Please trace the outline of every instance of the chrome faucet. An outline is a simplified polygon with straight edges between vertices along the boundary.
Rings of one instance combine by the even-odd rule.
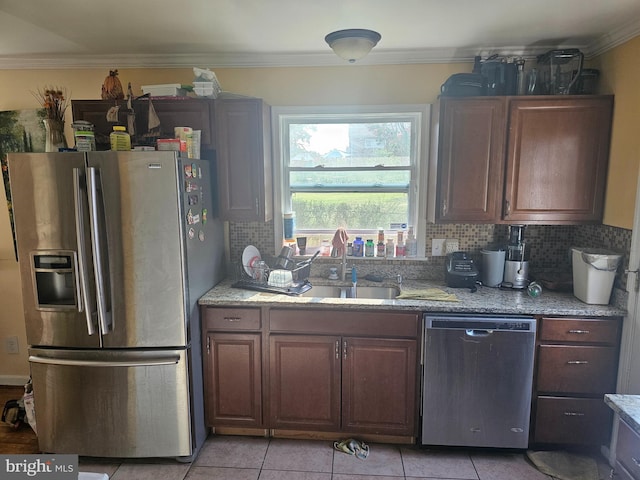
[[[396,273],[396,281],[398,285],[399,288],[402,288],[402,284],[403,280],[402,276],[399,272],[397,275]]]
[[[341,272],[341,281],[344,282],[346,281],[346,272],[347,268],[346,255],[346,248],[343,248],[342,251]]]

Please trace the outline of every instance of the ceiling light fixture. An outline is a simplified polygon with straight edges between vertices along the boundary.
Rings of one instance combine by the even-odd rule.
[[[333,32],[325,36],[325,40],[335,53],[340,57],[352,63],[366,56],[379,41],[382,36],[377,32],[365,29],[347,29]]]

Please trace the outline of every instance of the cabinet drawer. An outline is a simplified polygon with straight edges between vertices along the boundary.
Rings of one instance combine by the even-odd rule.
[[[261,320],[260,309],[244,308],[219,308],[205,307],[203,317],[203,329],[208,330],[216,330],[233,331],[240,330],[244,331],[249,330],[260,330],[261,326]]]
[[[420,315],[416,313],[376,312],[353,311],[304,310],[290,309],[271,309],[270,314],[270,332],[313,334],[349,335],[395,337],[405,337],[416,338],[418,334],[418,328]]]
[[[626,469],[631,475],[634,478],[640,479],[640,436],[632,430],[626,422],[620,420],[617,441],[616,458]]]
[[[615,386],[617,349],[613,347],[591,346],[544,345],[540,345],[538,352],[537,390],[541,392],[552,392],[598,394],[602,394],[613,391]]]
[[[601,343],[617,345],[618,341],[618,333],[619,323],[618,319],[586,319],[554,318],[543,318],[540,331],[540,340],[545,341],[555,341],[585,343]]]
[[[594,399],[547,397],[540,396],[537,400],[535,424],[535,443],[566,444],[599,445],[607,443],[609,438],[612,412],[604,403],[603,399]]]

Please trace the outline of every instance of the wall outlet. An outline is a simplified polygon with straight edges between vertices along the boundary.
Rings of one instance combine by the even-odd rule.
[[[6,338],[5,343],[5,349],[8,354],[18,354],[19,352],[19,344],[18,337],[16,336],[11,336]]]
[[[446,254],[454,252],[459,251],[459,243],[457,239],[446,239],[445,244],[445,254]]]
[[[444,256],[446,252],[445,251],[445,245],[446,239],[432,239],[432,256]]]

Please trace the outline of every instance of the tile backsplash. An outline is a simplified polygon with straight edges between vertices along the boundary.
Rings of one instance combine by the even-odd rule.
[[[631,240],[631,230],[603,225],[527,225],[524,237],[530,248],[530,270],[534,276],[536,272],[571,272],[570,248],[574,246],[593,248],[605,248],[623,254],[622,264],[618,270],[614,286],[624,290],[626,286],[626,277],[623,273],[628,264]],[[427,259],[413,260],[404,260],[358,259],[356,263],[364,269],[364,274],[371,273],[390,276],[401,271],[405,278],[442,279],[444,274],[444,257],[431,257],[431,240],[435,238],[458,239],[459,249],[469,252],[479,265],[481,258],[480,250],[491,245],[507,244],[508,239],[509,225],[460,224],[442,225],[428,224],[426,230]],[[254,222],[239,223],[233,222],[229,225],[230,259],[233,264],[239,264],[245,245],[253,244],[266,256],[274,254],[273,234],[273,222],[262,223]],[[328,271],[329,266],[335,264],[335,259],[327,260],[322,259],[314,264],[313,274],[324,276]]]

